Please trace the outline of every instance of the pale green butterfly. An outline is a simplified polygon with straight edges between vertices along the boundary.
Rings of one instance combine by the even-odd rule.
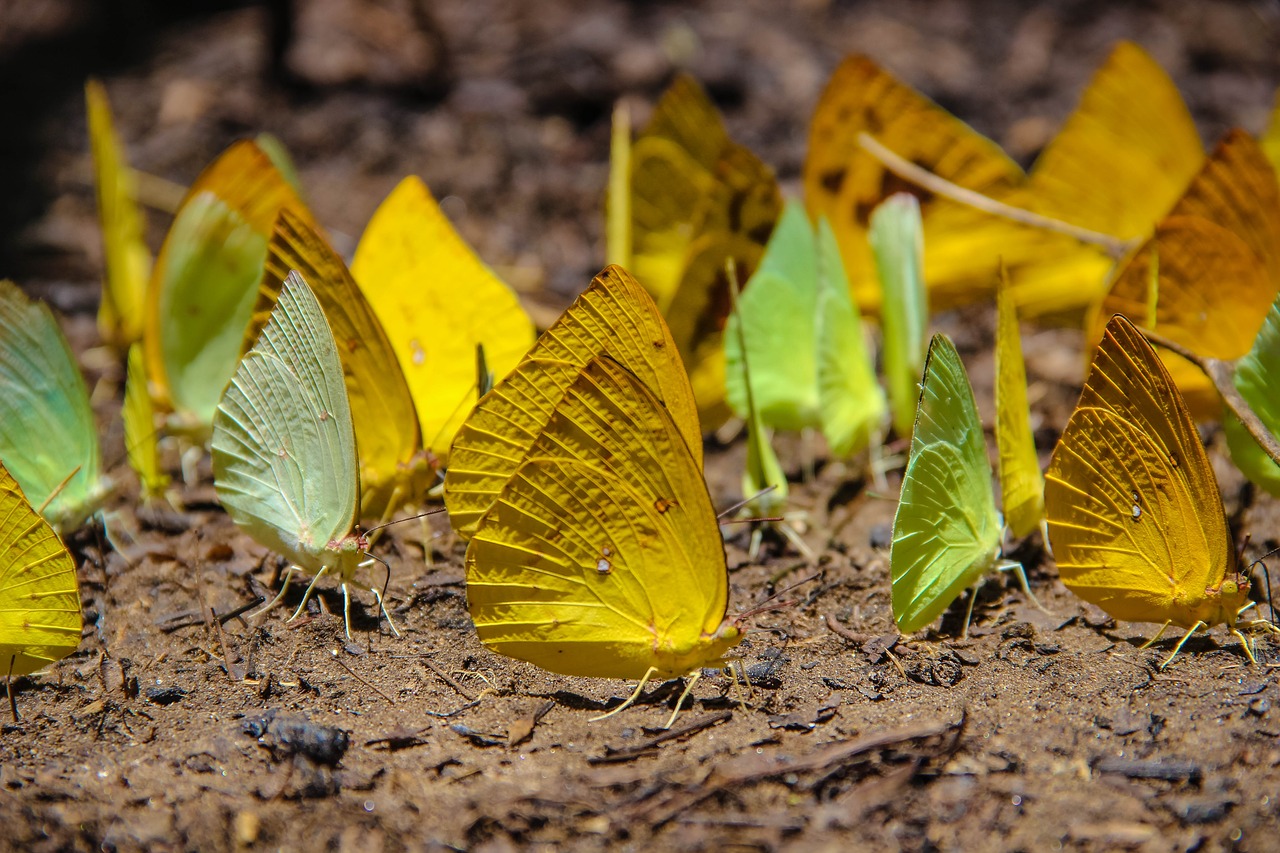
[[[753,401],[763,427],[785,430],[821,429],[834,456],[846,458],[866,448],[880,431],[887,406],[875,376],[860,318],[850,296],[848,281],[833,232],[824,218],[814,230],[800,202],[788,203],[771,236],[760,265],[749,280],[726,327],[726,396],[731,406],[741,417],[750,417],[744,360],[751,361]]]
[[[366,537],[353,530],[358,519],[359,467],[352,418],[336,343],[317,299],[297,271],[288,274],[277,303],[254,346],[244,355],[214,415],[212,444],[215,485],[220,501],[235,522],[259,543],[285,556],[291,564],[278,596],[257,613],[270,609],[283,597],[295,569],[312,572],[315,576],[292,619],[300,614],[316,583],[324,574],[338,577],[343,593],[345,626],[350,637],[349,586],[371,591],[398,637],[379,591],[354,579],[368,548]]]
[[[1267,315],[1250,351],[1236,362],[1233,380],[1236,389],[1273,436],[1280,436],[1280,297],[1276,298]],[[1280,497],[1280,467],[1249,434],[1243,425],[1228,413],[1223,419],[1224,430],[1232,459],[1249,480],[1272,495]]]
[[[995,505],[991,465],[970,382],[955,347],[946,335],[935,334],[928,350],[915,418],[911,450],[894,522],[890,561],[893,614],[900,630],[908,634],[929,625],[967,588],[979,583],[989,571],[1013,569],[1018,572],[1028,597],[1032,599],[1021,564],[1001,559],[1003,521]]]
[[[899,192],[880,204],[871,215],[868,238],[873,252],[882,293],[883,365],[895,430],[900,437],[909,436],[915,414],[917,379],[921,374],[925,357],[928,311],[927,295],[923,275],[923,243],[920,208],[915,196]]]
[[[0,280],[0,457],[32,503],[61,536],[74,531],[102,507],[110,491],[110,483],[103,475],[97,429],[85,382],[76,364],[70,346],[46,304],[30,300],[13,282]]]
[[[143,337],[146,369],[157,405],[169,411],[168,428],[201,443],[207,440],[215,409],[240,356],[243,339],[255,305],[270,237],[278,212],[285,207],[313,226],[311,215],[267,153],[251,141],[240,141],[231,146],[201,173],[186,195],[162,246],[148,287]]]

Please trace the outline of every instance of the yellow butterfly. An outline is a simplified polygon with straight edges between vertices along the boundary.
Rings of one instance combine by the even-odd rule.
[[[1244,355],[1249,349],[1280,286],[1280,185],[1259,145],[1243,131],[1228,132],[1165,219],[1160,222],[1153,236],[1132,254],[1116,274],[1089,325],[1089,340],[1098,341],[1110,315],[1119,313],[1198,354],[1231,361]],[[1221,410],[1217,393],[1201,371],[1178,356],[1169,353],[1166,364],[1194,416],[1216,418]]]
[[[650,383],[678,389],[674,398],[687,401],[692,397],[681,364],[653,304],[618,268],[607,269],[560,321],[542,336],[534,352],[480,402],[457,441],[474,442],[483,436],[502,467],[513,469],[475,527],[466,555],[468,604],[481,641],[493,650],[566,675],[636,679],[692,675],[685,696],[704,667],[722,665],[743,634],[727,614],[728,578],[723,546],[696,445],[689,442],[689,423],[681,424]],[[540,411],[543,426],[517,448],[501,447],[512,426],[496,434],[477,422],[503,422],[516,404]],[[603,336],[595,352],[577,364],[551,355],[578,341],[564,334],[590,325]],[[638,355],[630,364],[650,375],[644,379],[616,356]],[[446,501],[450,492],[452,468],[446,478]],[[675,409],[687,421],[691,408]]]
[[[1160,67],[1138,46],[1122,41],[1095,74],[1075,110],[1026,175],[995,145],[863,57],[851,57],[838,69],[821,98],[812,123],[804,173],[806,199],[812,215],[827,214],[837,231],[859,302],[871,310],[879,300],[864,236],[870,210],[894,191],[908,188],[924,201],[925,274],[934,308],[946,308],[988,296],[998,258],[1008,267],[1018,311],[1026,317],[1079,315],[1100,293],[1113,262],[1107,251],[1146,234],[1179,195],[1204,158],[1197,132],[1175,87]],[[1002,204],[1090,232],[1102,245],[1081,242],[1078,238],[993,216],[909,185],[860,146],[863,132],[909,163]]]
[[[995,373],[996,435],[1004,521],[1014,537],[1024,537],[1042,524],[1044,517],[1044,481],[1035,447],[1028,411],[1028,390],[1017,313],[1006,274],[1002,266],[997,291],[997,324],[995,354]]]
[[[1046,478],[1045,501],[1050,539],[1063,582],[1072,591],[1121,620],[1164,623],[1161,632],[1171,624],[1188,630],[1162,667],[1168,664],[1193,632],[1223,623],[1240,639],[1251,662],[1254,656],[1240,628],[1240,614],[1249,607],[1249,580],[1239,571],[1217,484],[1193,420],[1170,375],[1136,327],[1120,314],[1108,322],[1080,398],[1056,448]],[[1259,621],[1249,627],[1270,625]]]
[[[171,412],[170,428],[206,440],[223,390],[236,369],[245,331],[253,310],[269,239],[278,211],[287,207],[310,225],[312,218],[290,184],[254,142],[242,141],[234,144],[201,174],[189,190],[162,245],[148,290],[143,339],[147,371],[157,405]]]
[[[783,203],[772,171],[744,147],[730,139],[715,108],[699,85],[688,75],[680,75],[656,104],[650,122],[629,147],[617,141],[612,149],[619,159],[630,157],[629,183],[617,180],[610,198],[611,260],[631,269],[659,306],[689,372],[704,429],[714,429],[731,414],[724,398],[725,370],[722,335],[731,305],[725,264],[732,259],[739,281],[746,281],[755,270]],[[630,196],[623,199],[616,186],[626,186]],[[616,178],[623,168],[616,162],[613,170]]]
[[[79,645],[83,623],[75,565],[70,555],[49,524],[35,511],[6,467],[0,462],[0,673],[7,678],[29,674],[74,652]],[[13,689],[10,683],[9,690],[11,709],[17,718]]]
[[[140,343],[134,343],[128,350],[125,392],[122,413],[125,446],[130,466],[138,476],[144,501],[163,500],[170,484],[170,478],[161,461],[158,439],[159,433],[145,370],[145,361]]]
[[[124,348],[141,339],[147,282],[151,272],[151,256],[144,241],[145,223],[136,199],[136,178],[125,160],[122,146],[115,130],[105,88],[99,81],[89,80],[84,87],[105,267],[98,325],[103,340],[113,346]]]
[[[535,442],[567,388],[592,358],[603,355],[627,367],[664,406],[701,470],[702,460],[701,433],[693,395],[686,375],[672,367],[681,365],[675,344],[653,300],[631,275],[620,267],[611,266],[602,271],[561,317],[538,338],[537,342],[507,379],[499,383],[470,414],[455,438],[445,479],[444,496],[452,527],[461,537],[469,538]]]
[[[360,513],[363,518],[384,519],[403,506],[415,504],[423,499],[435,475],[435,467],[424,451],[415,403],[391,342],[362,291],[342,260],[319,232],[291,210],[282,208],[272,233],[258,297],[244,340],[243,352],[249,352],[271,315],[289,272],[297,270],[310,285],[338,344],[360,459]]]
[[[483,344],[490,368],[500,377],[510,370],[529,348],[535,337],[533,324],[513,292],[486,267],[454,229],[424,183],[414,175],[403,179],[374,213],[356,249],[350,270],[385,331],[413,395],[425,447],[443,464],[448,462],[449,448],[475,397],[475,345]]]

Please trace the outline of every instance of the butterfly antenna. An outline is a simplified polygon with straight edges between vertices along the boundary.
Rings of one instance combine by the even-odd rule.
[[[775,489],[777,485],[769,485],[750,496],[730,506],[717,515],[717,520],[723,523],[732,523],[733,520],[725,521],[725,516],[729,515],[742,507],[755,501],[759,498],[767,494]],[[741,521],[751,522],[758,521],[776,521],[782,519],[765,519],[752,518],[748,519],[741,519]]]
[[[1266,559],[1280,552],[1280,546],[1270,551],[1253,561],[1246,570],[1246,575],[1252,572],[1254,566],[1261,566],[1264,576],[1267,589],[1267,600],[1269,608],[1271,611],[1273,624],[1280,624],[1277,620],[1277,615],[1269,575],[1269,570],[1265,562]]]
[[[801,586],[821,578],[825,575],[825,571],[819,571],[775,592],[755,607],[736,616],[733,620],[736,624],[761,613],[770,612],[796,606],[800,601],[792,599],[777,601],[779,597],[787,594]]]
[[[440,507],[426,512],[382,523],[363,531],[363,535],[366,537],[370,534],[387,527],[404,522],[425,518],[445,511],[445,507]],[[359,527],[357,524],[357,531],[359,534]]]
[[[42,503],[37,510],[37,514],[43,515],[45,510],[54,499],[67,487],[70,482],[81,470],[83,466],[77,465],[67,477],[57,485],[49,495]]]

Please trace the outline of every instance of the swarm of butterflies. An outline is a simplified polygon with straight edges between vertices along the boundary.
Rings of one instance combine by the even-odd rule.
[[[615,114],[606,215],[608,265],[541,336],[514,294],[461,240],[422,181],[407,177],[378,208],[347,264],[307,208],[285,150],[269,136],[233,144],[190,186],[154,261],[145,245],[136,174],[125,162],[102,86],[85,89],[106,263],[99,333],[127,362],[123,415],[127,452],[147,503],[180,499],[160,455],[161,440],[181,446],[184,472],[209,451],[218,499],[238,526],[289,562],[275,605],[298,570],[311,578],[298,612],[323,577],[340,584],[349,614],[350,588],[369,593],[397,632],[373,575],[367,527],[425,507],[441,492],[454,532],[466,541],[467,602],[479,637],[490,649],[562,674],[640,680],[691,675],[731,664],[745,628],[728,614],[728,572],[717,512],[703,476],[703,435],[733,420],[746,426],[748,511],[785,527],[787,481],[769,442],[774,430],[820,433],[830,454],[883,478],[889,436],[910,441],[890,548],[893,614],[902,632],[920,631],[993,571],[1014,570],[1031,598],[1021,565],[1003,557],[1007,541],[1041,534],[1067,588],[1116,617],[1184,631],[1167,664],[1194,632],[1224,623],[1255,659],[1249,635],[1278,629],[1257,616],[1196,421],[1221,417],[1232,458],[1258,487],[1279,496],[1280,374],[1280,119],[1260,139],[1232,130],[1207,155],[1173,82],[1140,47],[1122,42],[1095,74],[1071,117],[1026,173],[992,143],[864,57],[850,57],[834,73],[812,118],[801,201],[784,201],[771,169],[729,137],[712,103],[691,77],[678,77],[635,137],[622,107]],[[0,671],[25,675],[74,651],[83,628],[74,564],[61,540],[101,513],[110,495],[85,382],[52,313],[9,282],[0,283],[0,546]],[[1019,321],[1082,326],[1094,350],[1082,394],[1043,473],[1033,440]],[[973,389],[953,341],[927,332],[929,310],[996,301],[995,397],[999,503]],[[879,325],[879,359],[863,321]]]

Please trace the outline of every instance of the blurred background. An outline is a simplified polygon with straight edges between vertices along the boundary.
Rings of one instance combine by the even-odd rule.
[[[64,312],[89,312],[96,306],[100,254],[84,116],[83,83],[89,75],[104,79],[133,166],[183,187],[232,140],[267,130],[283,140],[296,160],[309,202],[340,247],[349,248],[379,201],[408,172],[422,175],[477,252],[536,308],[558,311],[603,263],[603,205],[611,106],[626,97],[638,124],[677,69],[687,69],[702,80],[725,113],[731,133],[775,167],[787,191],[797,192],[810,114],[826,80],[844,54],[865,52],[1029,163],[1068,113],[1092,71],[1118,39],[1135,39],[1156,57],[1179,85],[1208,144],[1233,124],[1257,133],[1265,125],[1280,74],[1280,1],[1015,3],[1011,0],[708,0],[697,2],[438,0],[0,0],[0,274],[52,299]],[[153,209],[148,218],[153,248],[158,247],[169,216]]]

